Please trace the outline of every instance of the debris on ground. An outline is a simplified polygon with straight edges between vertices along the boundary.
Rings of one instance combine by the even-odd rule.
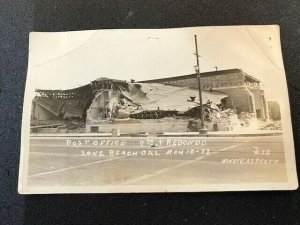
[[[259,129],[262,130],[282,130],[282,125],[281,121],[275,121],[271,120],[269,121],[260,121],[259,124]]]

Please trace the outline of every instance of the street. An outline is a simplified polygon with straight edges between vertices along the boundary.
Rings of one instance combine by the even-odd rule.
[[[287,182],[282,135],[277,136],[247,137],[130,137],[105,138],[101,137],[31,137],[28,174],[28,186],[92,186],[115,185],[146,185],[209,184],[252,183]]]

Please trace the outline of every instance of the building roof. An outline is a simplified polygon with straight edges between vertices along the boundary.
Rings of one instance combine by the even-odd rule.
[[[119,83],[126,83],[126,80],[113,79],[105,77],[101,77],[95,80],[96,81],[107,81]]]
[[[199,94],[198,90],[193,89],[186,87],[180,87],[168,85],[157,83],[135,83],[133,84],[129,84],[129,91],[123,91],[122,94],[129,99],[130,99],[137,104],[141,104],[142,108],[142,111],[153,110],[157,110],[159,107],[159,110],[172,111],[187,111],[195,107],[199,106]],[[225,94],[220,92],[214,91],[202,91],[202,96],[203,104],[208,103],[206,102],[211,101],[216,104],[220,103],[220,100],[228,96]],[[191,96],[195,96],[195,101],[191,101]]]
[[[35,92],[64,92],[79,91],[83,91],[90,88],[90,85],[88,84],[86,85],[84,85],[76,88],[68,89],[62,89],[64,90],[60,89],[35,89]]]
[[[260,81],[252,76],[249,75],[242,70],[240,69],[235,68],[235,69],[222,70],[206,72],[201,73],[201,77],[206,77],[222,75],[227,75],[237,73],[243,74],[245,76],[257,82],[261,82]],[[196,72],[195,74],[191,74],[178,76],[169,77],[156,79],[147,80],[139,81],[141,83],[153,83],[158,82],[160,83],[169,81],[174,80],[191,79],[189,78],[197,77],[197,76]]]

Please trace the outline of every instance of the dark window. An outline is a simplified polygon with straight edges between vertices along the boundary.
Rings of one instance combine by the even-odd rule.
[[[261,118],[262,116],[261,110],[256,110],[256,116],[257,118]]]
[[[91,126],[91,132],[93,133],[97,133],[99,131],[99,127],[97,126]]]

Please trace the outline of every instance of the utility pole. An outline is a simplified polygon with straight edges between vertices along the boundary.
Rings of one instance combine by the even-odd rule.
[[[199,133],[203,134],[207,133],[207,130],[204,123],[203,108],[202,98],[201,81],[200,67],[199,62],[199,56],[198,52],[197,35],[194,35],[195,39],[195,43],[196,53],[195,52],[197,62],[197,66],[195,66],[196,74],[197,72],[198,84],[199,97],[200,105],[200,110],[199,114],[200,122],[200,126],[198,126],[199,128]]]

